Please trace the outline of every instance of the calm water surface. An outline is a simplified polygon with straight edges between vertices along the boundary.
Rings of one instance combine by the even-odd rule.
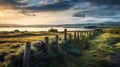
[[[19,28],[21,27],[17,28],[11,27],[13,28],[0,28],[0,31],[12,31],[16,30],[25,31],[47,31],[52,27],[43,27],[37,28],[33,27],[29,27]],[[92,30],[94,29],[90,29],[78,28],[70,28],[58,27],[53,27],[53,28],[58,30],[59,31],[64,31],[64,29],[67,29],[69,31],[81,31]]]

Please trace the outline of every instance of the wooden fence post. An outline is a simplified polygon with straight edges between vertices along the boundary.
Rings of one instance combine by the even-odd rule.
[[[81,36],[81,32],[79,32],[79,39]]]
[[[45,47],[46,51],[50,52],[48,51],[50,51],[49,42],[49,37],[45,37]]]
[[[83,36],[83,32],[81,32],[81,38]]]
[[[90,30],[88,33],[88,36],[90,36]]]
[[[81,32],[79,32],[79,36],[81,37]]]
[[[86,30],[85,34],[86,32],[85,36],[87,37],[88,32]]]
[[[76,32],[74,32],[74,40],[76,40]]]
[[[94,30],[92,33],[92,36],[94,36]]]
[[[90,36],[90,30],[88,33],[88,36]]]
[[[83,38],[85,36],[85,32],[83,32]]]
[[[92,36],[92,32],[90,30],[89,35],[90,36]]]
[[[67,29],[64,29],[64,41],[66,44],[67,40]]]
[[[29,67],[29,64],[30,54],[31,42],[26,42],[25,50],[24,50],[23,63],[23,67]]]
[[[89,30],[87,33],[87,36],[89,36]]]
[[[72,34],[70,32],[69,37],[70,42],[72,39]]]
[[[77,33],[77,37],[79,40],[79,30]]]
[[[57,34],[55,37],[55,42],[57,46],[59,41],[59,36]]]
[[[82,32],[82,38],[84,36],[84,32]]]

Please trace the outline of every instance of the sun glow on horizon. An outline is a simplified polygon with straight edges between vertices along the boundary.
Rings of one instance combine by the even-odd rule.
[[[8,19],[20,17],[23,17],[24,15],[20,13],[19,12],[18,10],[14,10],[10,9],[6,10],[8,9],[4,9],[2,10],[1,8],[0,13],[0,22],[2,19],[6,19],[7,20]]]
[[[59,14],[59,12],[49,12],[51,11],[47,12],[37,12],[33,13],[21,14],[16,11],[12,11],[8,10],[9,11],[0,11],[0,24],[17,24],[26,25],[41,24],[58,24],[63,21],[70,19],[70,16],[68,15],[62,15],[62,13]]]

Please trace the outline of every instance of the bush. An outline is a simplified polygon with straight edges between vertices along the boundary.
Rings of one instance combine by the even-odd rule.
[[[98,28],[93,31],[97,32],[102,33],[103,31],[104,30]]]
[[[16,29],[16,30],[13,31],[15,32],[20,32],[20,31]]]
[[[115,47],[118,49],[120,49],[120,43],[116,43],[118,44],[115,44]]]
[[[55,29],[52,28],[47,31],[49,32],[59,32],[57,31],[59,30]]]

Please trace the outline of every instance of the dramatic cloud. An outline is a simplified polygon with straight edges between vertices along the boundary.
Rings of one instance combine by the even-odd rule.
[[[70,8],[74,6],[75,4],[76,3],[81,1],[78,0],[35,0],[28,2],[26,6],[26,9],[39,10],[65,10]],[[73,5],[73,3],[74,3],[74,4]]]
[[[26,9],[39,10],[50,10],[48,11],[53,10],[64,10],[70,8],[71,6],[68,2],[64,1],[65,2],[60,2],[52,4],[43,5],[39,5],[28,7],[26,7]]]
[[[62,9],[61,10],[70,8],[76,4],[80,2],[80,3],[83,2],[89,2],[93,4],[102,5],[119,5],[120,4],[120,0],[0,0],[0,6],[5,6],[5,4],[8,4],[14,6],[15,7],[16,5],[18,9],[20,7],[21,9],[21,6],[25,6],[23,8],[25,7],[30,9],[39,10],[48,10],[46,9],[51,10],[55,10],[60,9],[58,10]]]
[[[120,0],[86,0],[84,1],[90,2],[95,4],[99,4],[100,6],[100,4],[109,5],[120,5]]]
[[[90,23],[103,22],[119,22],[120,20],[120,5],[115,4],[117,5],[113,4],[115,5],[107,4],[102,4],[100,5],[96,3],[96,5],[94,5],[90,3],[84,3],[86,2],[82,3],[81,5],[79,4],[73,9],[77,10],[81,10],[80,11],[74,14],[74,15],[72,16],[77,18],[76,21],[80,22],[84,22],[82,23],[86,22]]]
[[[5,6],[7,4],[8,5],[8,3],[11,7],[12,6],[17,9],[20,8],[21,9],[25,9],[38,10],[65,10],[70,8],[76,4],[74,3],[77,3],[81,1],[79,0],[0,0],[0,4],[2,4],[0,6],[4,7],[2,6],[9,8],[9,6]]]
[[[6,0],[0,0],[0,7],[7,7],[5,6],[10,7],[8,6],[6,5],[10,5],[8,1],[7,3]]]
[[[1,8],[12,9],[10,8],[18,9],[19,7],[19,6],[27,4],[25,3],[20,3],[16,0],[0,0],[0,10]]]

